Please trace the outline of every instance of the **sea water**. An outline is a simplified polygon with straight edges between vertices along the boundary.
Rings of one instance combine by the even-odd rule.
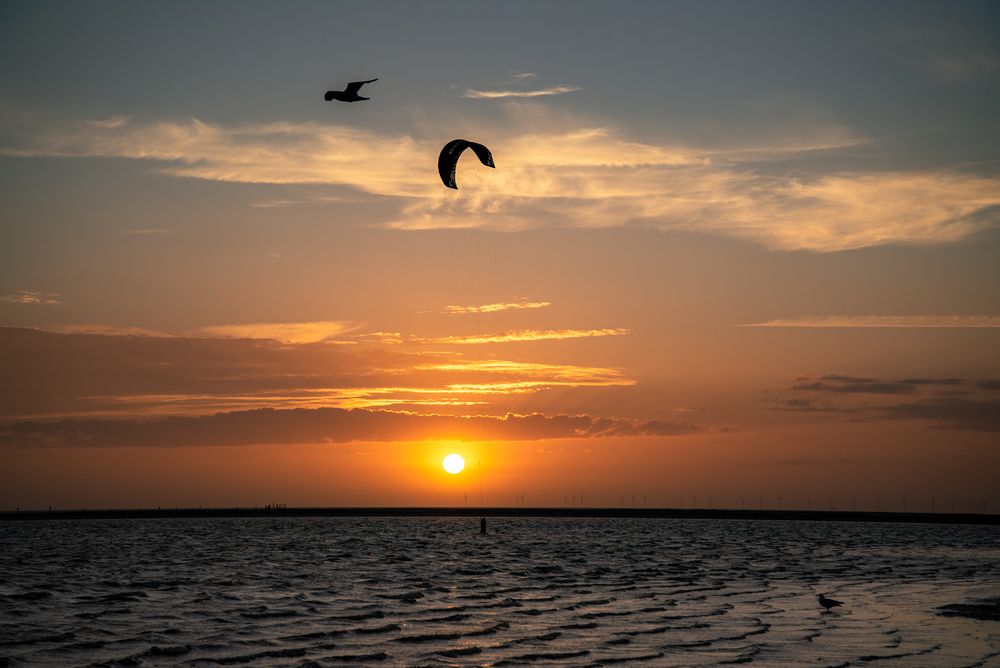
[[[493,518],[484,537],[475,518],[278,518],[0,521],[0,665],[358,665],[516,665],[520,664],[693,666],[751,663],[766,665],[1000,666],[1000,531],[997,527],[784,521],[637,519]],[[821,591],[844,605],[826,613],[815,598]]]

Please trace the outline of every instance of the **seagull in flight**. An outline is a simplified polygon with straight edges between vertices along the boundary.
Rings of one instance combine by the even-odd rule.
[[[825,608],[826,611],[828,611],[834,607],[844,605],[840,601],[828,598],[822,593],[818,595],[818,601],[821,606]]]
[[[338,100],[344,102],[354,102],[358,101],[369,100],[370,98],[359,96],[357,91],[364,85],[379,80],[376,78],[371,80],[363,81],[349,82],[344,91],[327,91],[324,97],[326,101]]]

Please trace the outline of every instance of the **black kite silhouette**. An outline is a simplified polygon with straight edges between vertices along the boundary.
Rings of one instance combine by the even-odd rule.
[[[467,148],[471,148],[482,164],[491,168],[496,168],[491,153],[487,147],[481,144],[462,139],[456,139],[447,143],[441,150],[438,161],[439,174],[445,186],[454,189],[458,189],[456,181],[456,170],[458,161],[461,155]]]
[[[364,85],[379,80],[376,78],[371,80],[351,82],[347,85],[344,91],[327,91],[324,96],[326,101],[338,100],[344,102],[354,102],[358,101],[369,100],[370,98],[359,96],[357,91]]]

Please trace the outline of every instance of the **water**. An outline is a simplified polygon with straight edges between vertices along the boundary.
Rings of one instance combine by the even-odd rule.
[[[351,665],[382,662],[388,665],[496,665],[519,664],[698,666],[753,662],[765,665],[1000,666],[1000,621],[941,615],[939,606],[1000,598],[1000,531],[997,527],[790,522],[635,519],[492,519],[490,536],[478,536],[478,521],[470,518],[250,518],[2,522],[0,531],[0,666],[35,665]],[[820,591],[846,604],[825,614],[814,598]]]

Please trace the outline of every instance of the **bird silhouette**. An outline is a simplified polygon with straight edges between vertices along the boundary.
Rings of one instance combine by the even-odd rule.
[[[818,595],[818,601],[820,605],[828,611],[834,607],[843,605],[843,603],[839,601],[832,599],[828,598],[822,593]]]
[[[379,80],[376,78],[371,80],[363,81],[349,82],[344,91],[327,91],[324,96],[326,101],[330,101],[335,100],[345,102],[353,102],[367,100],[371,98],[359,96],[358,92],[363,85]]]

